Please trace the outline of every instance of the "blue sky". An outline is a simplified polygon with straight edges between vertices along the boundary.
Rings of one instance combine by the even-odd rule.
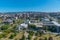
[[[33,11],[46,12],[60,12],[60,0],[0,0],[0,12],[13,12],[26,11]]]

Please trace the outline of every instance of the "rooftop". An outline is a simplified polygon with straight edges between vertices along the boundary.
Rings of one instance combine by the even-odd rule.
[[[58,22],[54,21],[52,21],[56,26],[60,26],[60,24]]]

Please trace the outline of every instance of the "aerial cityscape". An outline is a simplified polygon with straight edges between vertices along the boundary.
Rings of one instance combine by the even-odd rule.
[[[0,0],[0,40],[60,40],[60,0]]]
[[[0,39],[3,40],[60,40],[60,12],[47,13],[45,12],[9,12],[5,13],[0,13]],[[13,13],[13,14],[12,15],[12,13]]]

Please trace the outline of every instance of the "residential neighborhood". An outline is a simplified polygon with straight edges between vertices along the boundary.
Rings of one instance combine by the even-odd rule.
[[[53,13],[39,12],[20,12],[14,13],[16,12],[13,13],[12,11],[12,14],[7,12],[8,13],[4,13],[2,14],[1,12],[0,17],[0,40],[60,40],[60,16],[59,18],[60,14],[60,13]],[[53,15],[53,16],[52,17],[52,15]]]

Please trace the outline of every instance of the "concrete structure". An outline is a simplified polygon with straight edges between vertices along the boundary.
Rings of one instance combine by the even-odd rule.
[[[60,24],[58,22],[54,21],[51,21],[55,24],[53,25],[56,25],[57,32],[60,32]]]
[[[29,24],[33,24],[37,26],[35,27],[43,27],[42,24],[42,22],[40,22],[37,20],[31,20],[30,19]]]
[[[60,25],[56,20],[50,21],[49,19],[45,18],[44,17],[42,21],[41,21],[43,24],[43,26],[48,26],[52,27],[52,26],[56,27],[56,32],[58,32],[59,34],[60,30]]]
[[[32,24],[36,25],[36,27],[43,27],[42,23],[40,22],[38,23],[29,23]]]
[[[50,27],[55,26],[56,28],[56,30],[59,34],[60,30],[60,24],[58,22],[54,21],[50,21],[46,22],[43,22],[43,25],[46,26],[52,26]]]
[[[21,27],[27,28],[28,26],[28,24],[23,23],[19,25],[21,25]]]
[[[17,26],[18,31],[19,30],[21,30],[23,28],[27,28],[28,26],[28,24],[23,23]]]
[[[48,26],[55,26],[53,22],[51,21],[44,21],[43,23],[42,21],[43,25]]]
[[[41,21],[51,21],[49,19],[45,17],[46,18],[41,18]]]

